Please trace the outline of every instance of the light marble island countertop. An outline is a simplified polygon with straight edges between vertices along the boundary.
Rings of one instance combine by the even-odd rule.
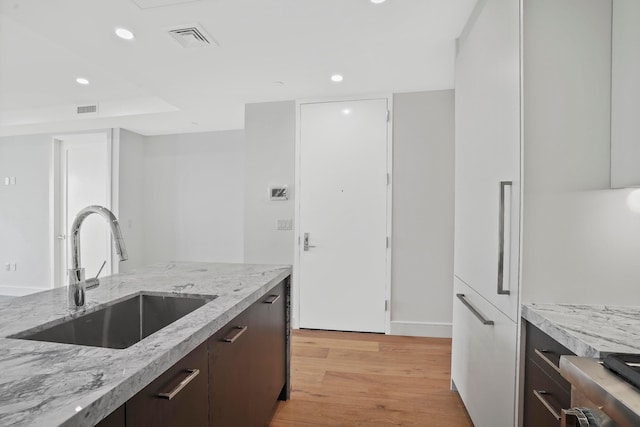
[[[609,353],[640,353],[640,307],[597,305],[546,304],[531,303],[522,305],[521,313],[522,317],[566,347],[578,356],[596,358],[602,358]]]
[[[86,293],[87,303],[83,310],[76,312],[68,308],[66,287],[51,290],[14,299],[0,301],[0,426],[85,426],[94,424],[113,411],[261,297],[273,287],[291,274],[291,266],[200,263],[167,263],[146,267],[132,272],[101,278],[101,286]],[[114,300],[135,295],[141,292],[152,292],[194,296],[218,296],[214,300],[126,349],[112,349],[7,338],[23,331],[78,316],[97,309]]]

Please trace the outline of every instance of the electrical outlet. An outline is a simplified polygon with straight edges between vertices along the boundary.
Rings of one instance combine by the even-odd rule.
[[[10,177],[10,184],[12,185],[16,185],[16,177]]]
[[[10,179],[9,177],[5,177],[4,180],[4,185],[6,186],[10,185]]]
[[[9,263],[5,263],[5,269],[6,271],[10,271],[11,264]]]

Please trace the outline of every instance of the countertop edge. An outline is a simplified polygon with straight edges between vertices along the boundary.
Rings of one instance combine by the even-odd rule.
[[[530,323],[542,331],[577,355],[582,357],[599,358],[603,357],[602,352],[596,348],[570,333],[567,329],[541,314],[532,304],[523,304],[521,307],[521,316]]]

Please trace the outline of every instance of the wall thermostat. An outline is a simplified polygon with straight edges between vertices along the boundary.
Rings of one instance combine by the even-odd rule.
[[[277,201],[288,200],[289,197],[288,193],[288,189],[286,185],[284,186],[273,186],[269,188],[269,195],[271,200]]]

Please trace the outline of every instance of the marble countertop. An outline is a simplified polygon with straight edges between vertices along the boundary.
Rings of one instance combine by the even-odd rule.
[[[67,287],[60,288],[0,302],[0,426],[85,426],[94,424],[117,408],[231,320],[291,273],[290,266],[199,263],[168,263],[146,267],[132,272],[101,278],[101,286],[87,292],[87,304],[83,311],[75,312],[67,307]],[[33,341],[7,338],[12,335],[44,324],[74,317],[99,308],[108,302],[139,293],[143,291],[198,296],[219,296],[214,300],[130,347],[126,349],[112,349]]]
[[[615,352],[632,353],[640,353],[640,307],[596,305],[545,304],[532,303],[522,305],[521,316],[566,347],[578,356],[596,358],[603,358],[606,354]]]

